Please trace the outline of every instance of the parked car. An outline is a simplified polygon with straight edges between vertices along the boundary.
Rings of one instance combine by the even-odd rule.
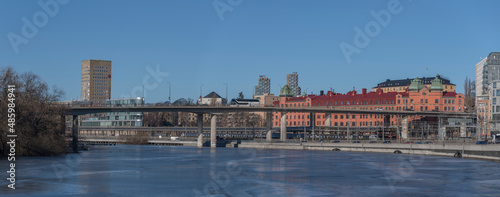
[[[424,144],[421,142],[415,142],[415,144]]]
[[[487,145],[487,142],[485,141],[477,141],[476,144],[479,145]]]
[[[382,143],[391,143],[391,141],[385,141]]]
[[[378,143],[375,141],[371,141],[368,143]]]
[[[332,143],[340,143],[340,141],[338,140],[334,140],[336,141],[332,141]]]
[[[433,142],[428,141],[426,141],[422,143],[426,144],[431,144]]]
[[[354,141],[351,143],[360,143],[360,141]]]
[[[415,142],[408,141],[406,142],[404,143],[406,144],[413,144]]]

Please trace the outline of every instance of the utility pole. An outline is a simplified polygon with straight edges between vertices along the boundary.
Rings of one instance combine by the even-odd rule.
[[[227,83],[223,83],[226,87],[226,105],[228,102],[228,84]]]
[[[171,85],[169,82],[165,83],[169,85],[169,95],[168,99],[169,101],[169,105],[171,105]]]

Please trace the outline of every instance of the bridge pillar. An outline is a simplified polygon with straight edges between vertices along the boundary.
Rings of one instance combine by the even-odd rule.
[[[464,122],[462,122],[460,128],[460,137],[467,137],[466,127],[466,123]]]
[[[312,140],[314,140],[315,131],[316,115],[315,113],[310,113],[310,121],[311,133],[312,137],[311,135]],[[307,136],[304,136],[304,140],[307,140]]]
[[[203,113],[197,113],[197,119],[198,133],[197,146],[198,148],[202,148],[203,146]]]
[[[402,119],[402,126],[401,139],[406,139],[404,140],[408,139],[408,116],[403,116]]]
[[[273,116],[272,112],[267,112],[266,115],[266,128],[267,132],[266,137],[266,141],[272,141],[272,127],[273,122],[272,120]]]
[[[286,142],[287,127],[286,129],[287,124],[286,117],[286,113],[282,112],[281,114],[281,118],[280,133],[280,140],[284,142],[285,140]]]
[[[439,117],[438,124],[438,139],[441,141],[445,139],[446,129],[445,124],[444,126],[443,121],[441,117]]]
[[[331,113],[325,113],[325,126],[331,126]]]
[[[78,115],[73,115],[73,119],[72,136],[73,136],[72,147],[74,152],[78,152],[78,140],[79,128]]]
[[[210,136],[211,148],[216,148],[217,140],[216,141],[217,134],[216,130],[217,124],[217,115],[213,114],[212,113],[211,122],[211,134]]]

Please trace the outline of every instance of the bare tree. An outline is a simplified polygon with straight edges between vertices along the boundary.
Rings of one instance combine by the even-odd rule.
[[[464,100],[464,107],[466,111],[471,111],[475,109],[475,81],[471,81],[471,79],[467,77],[465,78],[464,87],[464,95],[465,93]]]
[[[0,68],[0,111],[7,112],[8,106],[8,85],[15,85],[14,96],[15,94],[15,117],[16,121],[14,126],[16,137],[16,155],[37,155],[41,156],[48,155],[58,155],[66,152],[67,144],[64,137],[65,117],[65,109],[63,105],[56,105],[53,103],[60,100],[64,93],[55,87],[51,88],[38,76],[30,72],[19,74],[11,67]],[[8,152],[7,141],[8,127],[0,127],[0,156],[5,156]],[[7,125],[6,113],[0,114],[0,124]]]

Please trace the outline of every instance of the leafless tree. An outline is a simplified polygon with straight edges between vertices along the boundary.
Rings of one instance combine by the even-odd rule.
[[[65,117],[65,109],[63,105],[57,105],[53,103],[60,100],[64,93],[56,87],[51,88],[38,76],[30,72],[18,74],[12,67],[0,68],[0,112],[7,112],[8,106],[8,85],[15,85],[14,96],[15,94],[15,117],[16,121],[14,126],[16,137],[16,155],[37,155],[42,156],[62,154],[66,152],[67,144],[64,137]],[[9,127],[2,126],[0,129],[0,155],[5,156],[9,150],[6,143],[8,139],[6,137],[9,131]],[[7,113],[0,113],[0,125],[7,125],[8,120]]]
[[[464,89],[464,95],[465,93],[464,100],[464,106],[466,111],[471,111],[475,109],[475,81],[471,81],[471,79],[467,77],[465,78]]]

